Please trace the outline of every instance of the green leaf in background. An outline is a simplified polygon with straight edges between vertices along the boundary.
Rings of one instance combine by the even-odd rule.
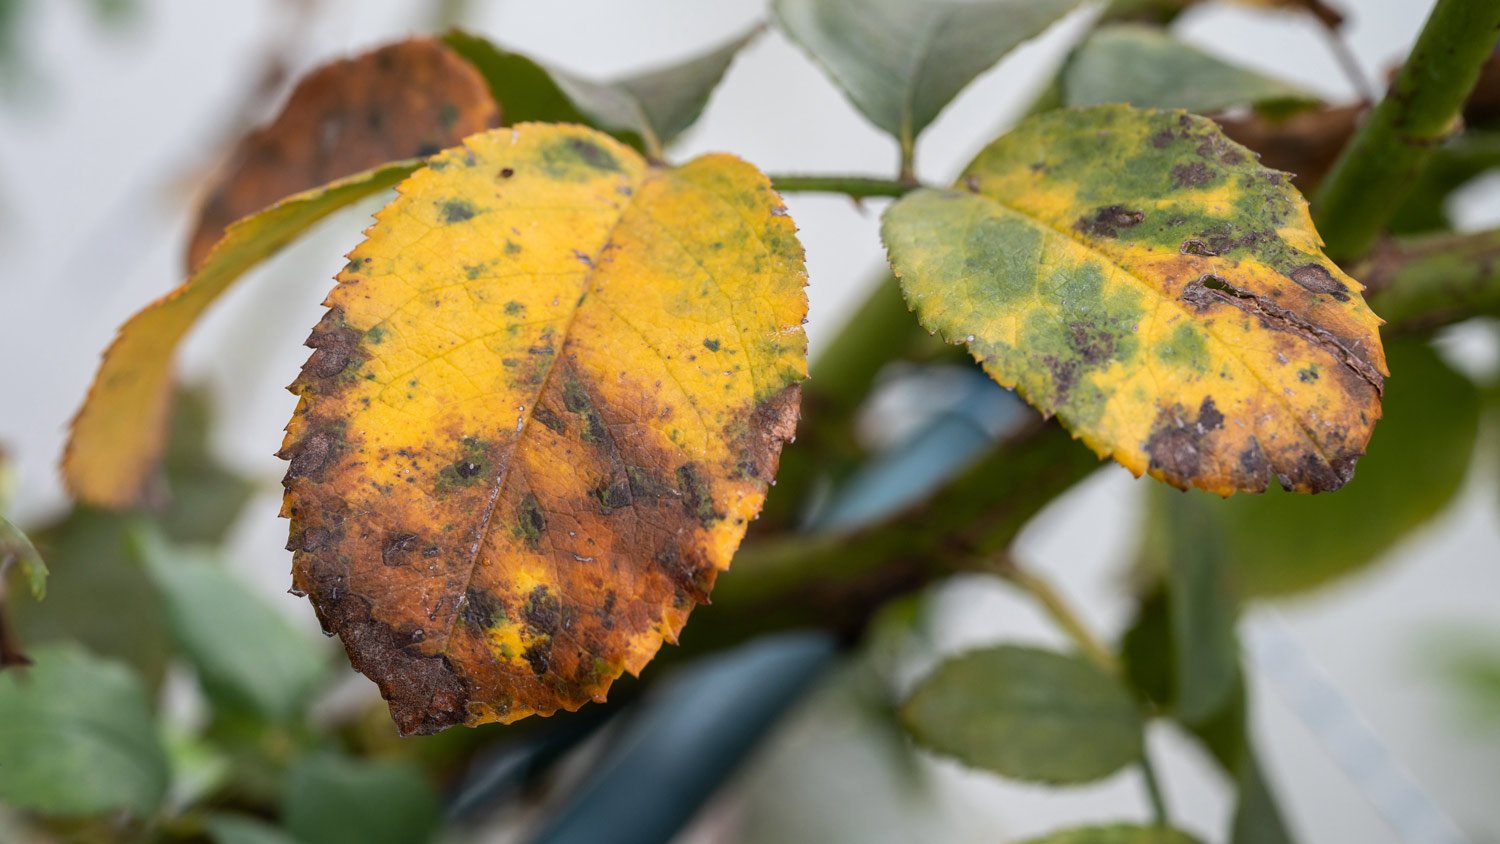
[[[1116,825],[1088,827],[1065,830],[1027,841],[1025,844],[1196,844],[1197,839],[1181,831],[1164,827],[1152,827],[1122,824]]]
[[[443,37],[448,46],[475,66],[486,80],[496,101],[501,103],[505,125],[534,121],[582,123],[611,133],[640,150],[643,138],[653,138],[663,145],[670,143],[697,120],[737,53],[759,32],[754,30],[680,63],[607,82],[595,82],[546,66],[518,53],[508,51],[478,36],[455,30]]]
[[[179,651],[192,663],[207,694],[223,709],[251,710],[272,721],[285,721],[296,717],[325,674],[325,650],[296,631],[287,620],[208,554],[174,547],[156,530],[144,526],[132,534],[132,546],[161,597],[165,609],[168,629]]]
[[[898,139],[909,150],[915,138],[966,85],[1027,39],[1037,36],[1079,4],[1077,0],[986,0],[963,2],[956,0],[775,0],[773,7],[781,29],[827,71],[857,108],[875,125]]]
[[[396,763],[363,762],[344,757],[320,754],[302,758],[286,775],[283,796],[283,820],[290,834],[305,844],[349,841],[364,844],[418,844],[431,839],[439,824],[439,804],[430,784],[419,771]]]
[[[282,830],[264,821],[255,818],[233,815],[222,814],[211,817],[207,823],[211,839],[217,844],[297,844],[297,840]]]
[[[60,645],[35,648],[33,668],[0,672],[0,803],[59,816],[80,816],[125,809],[141,817],[151,814],[163,799],[168,783],[167,759],[156,732],[145,690],[138,677],[124,666],[89,655],[77,647]]]
[[[1254,105],[1278,113],[1316,104],[1317,97],[1301,88],[1233,65],[1178,40],[1160,28],[1137,25],[1114,25],[1099,29],[1074,51],[1063,71],[1064,105],[1081,106],[1124,103],[1140,107],[1177,108],[1208,115],[1236,106]]]
[[[30,645],[56,641],[75,641],[101,656],[118,659],[132,666],[153,690],[159,685],[170,651],[161,601],[142,569],[127,553],[127,532],[132,524],[152,518],[150,514],[118,514],[78,504],[69,514],[29,532],[51,569],[47,602],[11,601],[9,607],[20,640]],[[215,543],[223,538],[252,494],[253,485],[218,462],[208,451],[209,403],[205,391],[180,390],[173,408],[172,431],[164,462],[167,505],[156,516],[170,540]]]
[[[1165,524],[1164,561],[1170,597],[1169,612],[1175,674],[1174,711],[1188,725],[1205,721],[1220,711],[1238,685],[1240,661],[1235,626],[1239,610],[1226,565],[1227,551],[1215,513],[1193,506],[1201,499],[1213,503],[1208,497],[1174,494],[1157,497],[1158,516]]]
[[[964,654],[944,662],[919,684],[901,710],[901,719],[913,737],[925,747],[973,766],[1016,779],[1048,783],[1083,783],[1105,777],[1139,758],[1143,748],[1142,713],[1126,687],[1082,658],[1017,646],[998,646]]]
[[[1383,400],[1384,417],[1352,482],[1337,494],[1313,497],[1295,496],[1274,489],[1259,497],[1242,496],[1222,501],[1195,496],[1195,505],[1219,511],[1225,530],[1218,544],[1225,550],[1237,586],[1244,597],[1279,596],[1307,590],[1360,570],[1448,507],[1462,486],[1478,434],[1481,400],[1474,383],[1448,366],[1427,343],[1415,340],[1387,343],[1392,378]]]

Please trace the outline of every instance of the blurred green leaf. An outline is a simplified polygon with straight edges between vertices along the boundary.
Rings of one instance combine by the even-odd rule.
[[[478,36],[455,30],[444,36],[446,44],[476,67],[486,80],[496,101],[500,104],[505,126],[528,121],[582,123],[611,133],[639,149],[644,136],[653,136],[667,145],[697,120],[737,53],[755,36],[754,30],[680,63],[607,82],[595,82],[542,64],[518,53],[508,51]]]
[[[163,725],[162,736],[168,759],[170,774],[170,787],[166,802],[169,812],[176,812],[199,801],[212,794],[230,779],[232,764],[228,755],[212,741],[198,735],[185,724],[173,721]]]
[[[132,545],[163,601],[169,631],[176,645],[194,667],[206,692],[221,708],[249,709],[274,722],[295,718],[324,675],[323,649],[293,628],[286,618],[259,598],[208,554],[174,547],[157,530],[143,526],[132,533]]]
[[[89,655],[77,647],[60,645],[35,649],[33,668],[0,672],[0,790],[0,802],[53,815],[76,816],[125,809],[143,817],[153,812],[162,800],[168,784],[168,764],[157,734],[144,688],[139,679],[124,666]]]
[[[827,71],[854,104],[875,125],[908,146],[970,82],[1027,39],[1037,36],[1079,4],[1076,0],[790,0],[774,0],[773,7],[781,29]]]
[[[258,819],[241,816],[222,814],[211,817],[208,821],[209,835],[216,844],[296,844],[296,840],[280,829]]]
[[[901,710],[902,721],[918,743],[971,765],[1017,779],[1050,783],[1078,783],[1103,778],[1140,757],[1143,747],[1141,709],[1120,682],[1083,659],[1030,648],[1000,646],[966,653],[941,664],[919,684]]]
[[[153,518],[148,514],[119,514],[79,505],[64,516],[29,533],[51,568],[46,604],[10,601],[10,611],[20,638],[29,644],[76,640],[98,655],[122,660],[136,669],[151,689],[159,685],[170,651],[161,602],[142,569],[127,554],[127,531],[132,524]],[[208,452],[209,404],[204,391],[188,390],[180,392],[173,410],[172,435],[164,464],[171,497],[158,518],[171,540],[216,543],[223,538],[254,490],[250,482],[219,464]]]
[[[1087,106],[1121,102],[1140,107],[1177,108],[1208,115],[1236,106],[1255,105],[1280,113],[1316,104],[1317,97],[1303,89],[1226,62],[1174,38],[1164,30],[1150,26],[1122,24],[1100,28],[1072,53],[1062,73],[1066,106]]]
[[[11,566],[16,566],[28,586],[32,597],[39,601],[45,597],[48,573],[48,568],[31,541],[21,530],[4,518],[0,516],[0,580],[4,579]],[[6,593],[0,586],[0,597]]]
[[[1219,510],[1226,530],[1214,543],[1224,551],[1239,590],[1245,597],[1286,595],[1312,588],[1361,569],[1446,508],[1462,486],[1478,434],[1481,402],[1475,384],[1449,367],[1429,345],[1420,341],[1386,342],[1386,352],[1392,374],[1383,400],[1384,417],[1376,427],[1365,458],[1360,459],[1354,480],[1337,493],[1310,497],[1273,489],[1260,496],[1238,496],[1221,501],[1197,497],[1206,509]]]
[[[1156,497],[1156,512],[1163,525],[1164,544],[1162,549],[1170,598],[1168,603],[1174,671],[1173,708],[1178,718],[1191,725],[1205,720],[1221,709],[1238,684],[1240,662],[1235,627],[1239,609],[1226,566],[1227,552],[1216,510],[1199,508],[1200,501],[1214,503],[1218,499],[1177,493]]]
[[[1066,830],[1029,840],[1025,844],[1194,844],[1199,840],[1179,830],[1162,827],[1151,827],[1122,824],[1118,825],[1087,827]]]
[[[414,844],[430,840],[439,825],[439,807],[435,791],[419,771],[396,763],[359,761],[341,756],[318,754],[302,758],[287,774],[283,794],[283,819],[288,830],[297,840],[310,844],[340,841],[360,842],[364,844]]]
[[[168,537],[180,542],[217,543],[222,539],[255,491],[253,483],[223,465],[212,453],[211,440],[213,410],[209,391],[200,388],[182,391],[177,399],[171,425],[171,436],[166,445],[163,459],[164,479],[168,504],[159,511],[158,518]]]

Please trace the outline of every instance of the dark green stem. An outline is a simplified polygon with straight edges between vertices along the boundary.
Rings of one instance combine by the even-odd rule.
[[[873,177],[832,175],[771,175],[771,180],[774,188],[781,192],[809,192],[840,193],[856,199],[879,197],[900,197],[922,185],[911,179],[890,180]]]
[[[1382,332],[1388,335],[1422,333],[1478,315],[1500,315],[1500,229],[1468,234],[1445,234],[1400,240],[1380,246],[1365,262],[1354,268],[1354,275],[1368,286],[1366,296],[1372,309],[1388,322]]]
[[[1461,109],[1496,41],[1500,18],[1500,4],[1489,0],[1438,0],[1412,51],[1381,103],[1374,109],[1334,165],[1314,198],[1314,215],[1330,256],[1342,262],[1365,254],[1391,218],[1433,152],[1457,124]]]

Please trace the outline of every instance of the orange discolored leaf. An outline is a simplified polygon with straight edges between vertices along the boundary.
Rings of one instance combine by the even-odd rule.
[[[761,506],[783,442],[793,433],[805,360],[805,268],[793,224],[764,176],[734,157],[710,154],[677,168],[650,164],[630,148],[586,127],[524,124],[473,136],[410,177],[353,253],[308,344],[316,349],[291,389],[301,396],[281,454],[291,462],[285,483],[296,589],[309,593],[326,628],[341,635],[354,666],[378,682],[403,733],[432,732],[457,723],[506,722],[600,699],[622,671],[638,672],[704,600]]]
[[[197,268],[230,223],[297,192],[394,160],[426,156],[453,145],[466,136],[498,124],[501,115],[480,72],[440,41],[432,38],[414,38],[320,67],[299,83],[279,115],[270,124],[245,138],[208,194],[189,246],[188,267]]]

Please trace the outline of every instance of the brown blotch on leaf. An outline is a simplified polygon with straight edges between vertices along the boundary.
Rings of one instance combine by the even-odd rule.
[[[1078,220],[1074,227],[1088,234],[1097,237],[1113,238],[1118,237],[1119,230],[1131,228],[1141,223],[1145,218],[1145,214],[1140,211],[1128,209],[1119,205],[1111,205],[1097,209],[1092,216],[1086,216]]]
[[[382,562],[388,566],[398,566],[405,564],[405,559],[416,547],[421,539],[414,533],[398,533],[389,538],[382,549]]]
[[[1190,417],[1180,404],[1161,410],[1145,446],[1151,469],[1160,472],[1167,481],[1178,487],[1188,487],[1200,475],[1204,455],[1208,448],[1208,440],[1213,432],[1223,427],[1224,418],[1211,397],[1205,397],[1195,417]]]
[[[744,430],[732,438],[737,442],[739,458],[737,468],[744,477],[767,481],[775,476],[782,444],[794,439],[800,414],[801,384],[791,384],[756,405]]]
[[[1340,301],[1349,301],[1350,295],[1347,288],[1340,282],[1324,267],[1318,264],[1306,264],[1293,269],[1289,275],[1291,279],[1300,286],[1311,292],[1330,295]]]
[[[280,113],[270,124],[246,137],[235,150],[220,177],[208,191],[188,253],[188,267],[196,269],[231,222],[258,211],[287,196],[390,161],[426,155],[457,144],[465,137],[500,124],[500,113],[481,74],[437,39],[415,38],[323,66],[303,78]]]
[[[402,735],[431,734],[467,721],[467,706],[471,693],[468,683],[458,675],[445,657],[423,655],[412,646],[414,640],[421,640],[411,631],[401,632],[371,617],[369,601],[340,587],[339,580],[319,572],[306,590],[314,596],[314,606],[325,629],[339,635],[355,669],[376,681],[384,698],[388,701],[392,717]]]
[[[327,311],[304,344],[315,350],[302,367],[304,385],[333,378],[339,375],[347,368],[359,345],[361,333],[345,324],[342,311],[336,308]]]
[[[1171,175],[1174,187],[1181,189],[1200,187],[1211,182],[1215,177],[1214,171],[1202,162],[1192,162],[1178,165],[1173,168]]]
[[[338,438],[333,434],[324,430],[315,430],[290,449],[283,449],[277,456],[290,460],[286,478],[288,482],[297,478],[317,475],[335,453]]]

